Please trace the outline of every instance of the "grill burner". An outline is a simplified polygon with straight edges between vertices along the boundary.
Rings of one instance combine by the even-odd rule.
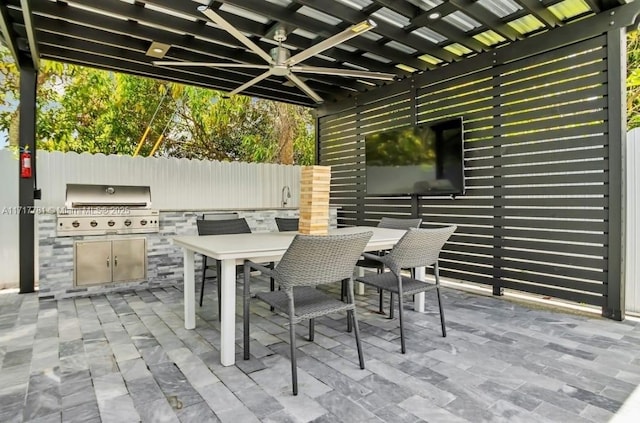
[[[159,231],[159,211],[150,209],[151,201],[150,190],[149,186],[131,186],[68,184],[66,192],[65,210],[57,213],[57,236],[64,236],[151,233]]]

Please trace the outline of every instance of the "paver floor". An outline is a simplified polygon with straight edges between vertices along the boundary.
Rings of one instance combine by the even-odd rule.
[[[428,295],[425,313],[406,312],[407,354],[400,354],[398,322],[377,313],[377,295],[372,291],[357,297],[366,368],[359,370],[353,334],[347,333],[344,314],[317,319],[315,343],[307,342],[305,325],[298,325],[298,357],[300,393],[296,398],[291,393],[287,319],[274,313],[257,301],[252,303],[252,360],[242,360],[242,323],[240,302],[237,309],[237,365],[223,368],[219,362],[219,328],[214,283],[208,284],[204,307],[198,309],[197,330],[184,330],[182,318],[182,293],[179,287],[61,300],[38,300],[37,295],[0,294],[0,422],[234,422],[502,422],[607,422],[618,412],[640,383],[640,325],[635,321],[616,322],[596,317],[565,313],[445,288],[443,294],[449,336],[441,337],[436,300]]]

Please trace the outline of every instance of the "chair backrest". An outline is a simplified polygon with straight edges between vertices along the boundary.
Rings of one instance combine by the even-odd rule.
[[[296,235],[289,247],[274,270],[274,279],[286,289],[295,286],[313,286],[341,281],[352,277],[356,263],[374,232],[363,232],[353,234],[320,236],[314,235]]]
[[[238,219],[239,217],[238,213],[234,212],[229,212],[225,213],[204,213],[201,217],[201,219],[206,220],[225,220]]]
[[[228,234],[251,233],[251,230],[245,218],[240,218],[238,219],[214,220],[203,220],[201,219],[196,221],[199,235],[221,235]]]
[[[377,226],[381,228],[406,230],[410,228],[419,228],[422,221],[421,218],[412,219],[383,217],[380,221]]]
[[[279,231],[297,231],[299,226],[299,218],[289,218],[275,217],[275,221]]]
[[[398,242],[385,258],[385,263],[395,274],[399,274],[400,269],[428,266],[435,264],[444,245],[457,228],[456,226],[443,227],[445,228],[429,229],[410,228],[407,232]]]

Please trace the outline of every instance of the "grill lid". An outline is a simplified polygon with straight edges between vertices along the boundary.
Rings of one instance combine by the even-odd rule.
[[[149,186],[98,185],[86,184],[66,184],[65,208],[111,207],[151,208],[151,195]]]

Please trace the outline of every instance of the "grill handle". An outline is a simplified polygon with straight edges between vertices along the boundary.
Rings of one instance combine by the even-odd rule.
[[[110,257],[107,257],[106,262],[107,267],[110,267]]]
[[[118,258],[116,255],[114,258],[114,266],[117,266],[118,264]]]

